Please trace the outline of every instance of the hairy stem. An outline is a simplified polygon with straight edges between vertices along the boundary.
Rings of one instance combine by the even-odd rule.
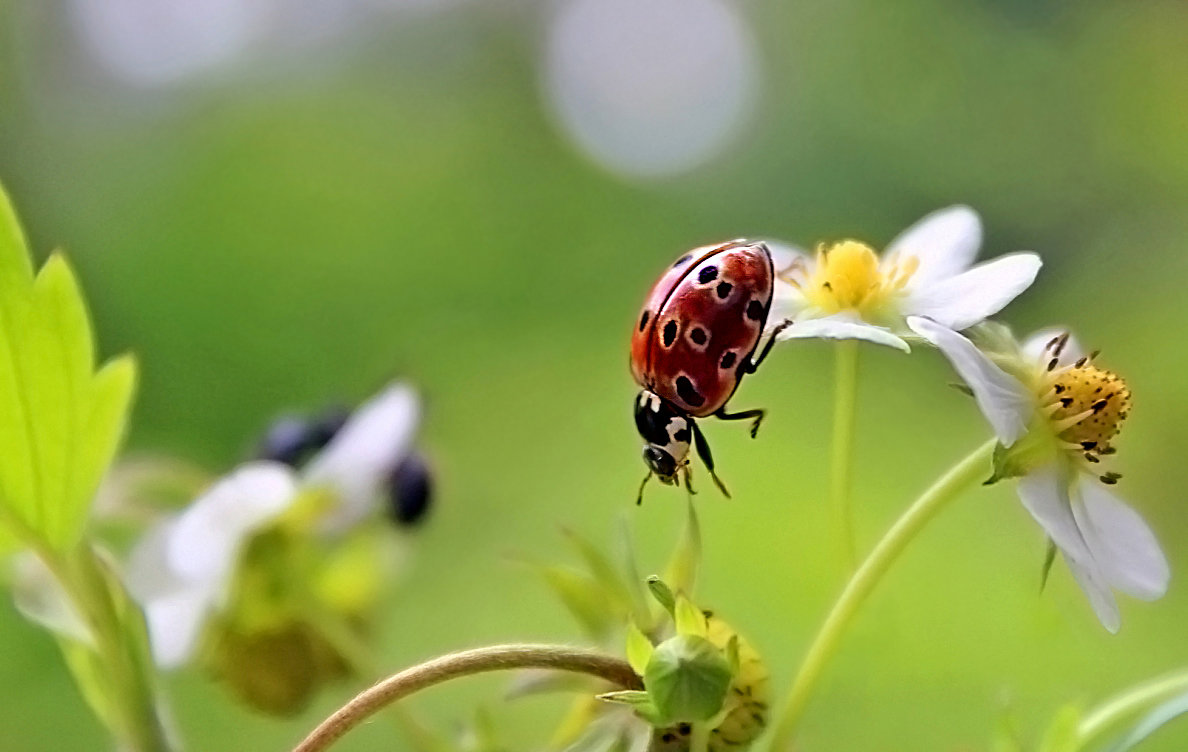
[[[797,725],[824,669],[838,648],[841,638],[872,591],[906,547],[936,514],[964,491],[975,484],[986,475],[997,440],[992,440],[979,448],[955,465],[914,501],[878,543],[848,581],[810,646],[792,685],[773,739],[772,752],[783,752],[790,749]]]
[[[851,482],[859,349],[859,342],[855,340],[840,340],[835,347],[835,395],[830,470],[830,495],[831,507],[836,518],[847,574],[853,570],[857,559],[853,518],[851,506]]]
[[[494,671],[532,668],[557,670],[588,674],[604,679],[620,688],[643,689],[641,680],[624,660],[591,651],[555,645],[515,644],[492,646],[448,654],[404,670],[379,682],[361,693],[321,723],[295,748],[293,752],[320,752],[372,715],[388,705],[425,688],[464,676]]]
[[[1188,692],[1188,669],[1181,669],[1175,672],[1132,686],[1102,703],[1086,714],[1077,729],[1078,749],[1082,748],[1126,719],[1151,707]]]

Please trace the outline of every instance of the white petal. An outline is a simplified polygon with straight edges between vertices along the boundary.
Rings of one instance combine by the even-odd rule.
[[[170,568],[181,576],[192,581],[223,582],[233,567],[241,545],[248,536],[281,514],[296,497],[296,480],[289,466],[273,462],[254,462],[243,465],[217,483],[179,515],[169,540],[166,554]]]
[[[776,274],[781,275],[798,265],[807,270],[810,264],[814,263],[813,258],[808,252],[798,246],[778,241],[765,240],[764,242],[771,254]]]
[[[1073,510],[1080,530],[1108,584],[1126,593],[1145,600],[1154,600],[1165,594],[1170,576],[1168,563],[1154,535],[1141,516],[1111,493],[1106,487],[1094,480],[1084,478],[1074,487]]]
[[[1067,488],[1056,463],[1050,463],[1035,470],[1019,479],[1017,489],[1021,502],[1068,559],[1096,571],[1096,564],[1077,524],[1072,510]]]
[[[910,348],[905,341],[888,330],[865,322],[849,314],[835,314],[827,317],[795,319],[793,324],[781,332],[778,337],[779,341],[802,338],[855,339],[868,341],[896,348],[905,352],[910,352]]]
[[[185,664],[193,653],[213,603],[212,593],[202,588],[194,588],[151,600],[143,605],[154,659],[161,668],[174,668]]]
[[[1112,592],[1102,576],[1093,565],[1085,565],[1066,558],[1070,570],[1074,578],[1088,598],[1093,609],[1102,625],[1111,633],[1116,633],[1120,627],[1120,616],[1117,604]]]
[[[911,329],[938,348],[973,392],[976,402],[1003,445],[1009,447],[1025,434],[1035,408],[1035,399],[1021,382],[1003,371],[963,336],[928,319],[910,316],[906,322]]]
[[[29,552],[23,552],[14,557],[13,588],[14,602],[17,608],[27,619],[44,627],[55,634],[64,636],[85,645],[94,646],[94,640],[90,629],[54,575],[39,557]]]
[[[330,487],[340,495],[341,505],[328,522],[328,527],[337,528],[348,526],[366,515],[385,476],[393,471],[411,447],[419,423],[420,405],[415,389],[403,383],[395,383],[359,408],[324,450],[311,460],[306,475],[306,481],[312,485]]]
[[[798,320],[804,317],[809,304],[800,288],[781,279],[777,278],[774,283],[772,305],[768,317],[768,325],[785,319]]]
[[[1068,333],[1069,337],[1057,360],[1057,365],[1062,367],[1073,364],[1077,360],[1086,354],[1078,340],[1072,336],[1067,328],[1050,327],[1032,334],[1024,341],[1021,348],[1024,355],[1031,361],[1044,364],[1045,368],[1052,356],[1046,349],[1048,344],[1058,337]]]
[[[209,613],[215,605],[221,583],[194,581],[185,577],[173,569],[170,560],[169,549],[177,523],[174,519],[159,524],[149,530],[139,541],[129,557],[124,579],[130,593],[143,607],[154,659],[161,667],[172,668],[185,663],[191,655]]]
[[[982,225],[977,213],[968,207],[958,205],[939,210],[929,214],[900,234],[887,246],[885,258],[889,263],[911,256],[918,258],[919,266],[909,282],[909,289],[926,286],[938,280],[953,276],[967,269],[973,262],[982,241]]]
[[[904,304],[904,314],[926,316],[956,331],[966,329],[997,313],[1032,284],[1041,266],[1040,258],[1034,253],[1018,253],[1004,256],[982,264],[955,276],[925,285],[915,285]]]

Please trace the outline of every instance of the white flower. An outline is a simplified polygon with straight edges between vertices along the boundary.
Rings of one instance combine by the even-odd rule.
[[[1035,253],[1012,253],[970,268],[983,238],[980,217],[969,207],[954,206],[931,213],[893,239],[881,260],[869,246],[851,239],[819,248],[815,256],[795,248],[776,245],[772,247],[778,277],[770,320],[774,325],[787,319],[795,322],[779,334],[779,340],[802,338],[863,339],[907,351],[905,319],[909,316],[926,316],[960,332],[996,313],[1031,285],[1042,263]]]
[[[1109,490],[1121,476],[1101,469],[1103,460],[1114,455],[1113,441],[1130,409],[1130,392],[1122,378],[1095,365],[1095,354],[1086,356],[1069,334],[1055,330],[1039,332],[1020,346],[1008,337],[979,350],[969,339],[932,320],[911,317],[907,323],[916,333],[938,347],[972,391],[977,403],[1002,444],[996,458],[995,477],[1018,477],[1019,499],[1058,547],[1103,625],[1113,633],[1121,626],[1113,589],[1144,600],[1155,600],[1165,593],[1169,578],[1169,565],[1153,534],[1142,518]]]
[[[301,473],[280,462],[260,461],[246,463],[218,481],[181,513],[160,523],[148,531],[130,555],[126,577],[129,591],[144,607],[155,659],[163,667],[176,667],[190,659],[208,617],[225,604],[241,552],[252,536],[280,518],[305,491],[328,491],[334,503],[318,520],[322,533],[341,533],[364,519],[372,509],[384,477],[393,471],[410,448],[419,419],[419,403],[413,388],[397,382],[358,409]]]

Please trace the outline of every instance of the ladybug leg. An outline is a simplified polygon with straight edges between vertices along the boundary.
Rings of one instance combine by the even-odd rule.
[[[755,438],[760,425],[765,416],[766,411],[762,409],[755,409],[747,410],[736,413],[726,413],[722,407],[712,415],[722,420],[742,420],[753,419],[750,431],[751,438]]]
[[[770,352],[776,340],[778,334],[793,324],[792,319],[785,319],[773,329],[769,338],[759,356],[750,363],[746,369],[748,373],[754,373]]]
[[[639,486],[639,490],[637,498],[637,506],[642,505],[642,502],[644,489],[648,482],[653,477],[653,473],[649,471]]]
[[[684,481],[689,496],[696,495],[697,491],[693,488],[692,476],[691,463],[686,463],[683,468]]]
[[[689,424],[692,428],[698,454],[709,472],[715,484],[724,496],[731,498],[729,491],[719,477],[716,475],[714,462],[710,448],[708,443],[700,429],[694,421],[690,420]]]

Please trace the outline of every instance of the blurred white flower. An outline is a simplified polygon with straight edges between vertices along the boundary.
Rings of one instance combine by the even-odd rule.
[[[184,664],[193,653],[208,617],[225,604],[241,552],[252,536],[279,519],[303,493],[326,493],[332,503],[316,522],[323,533],[343,533],[374,511],[381,485],[409,452],[419,420],[419,402],[413,388],[397,382],[356,410],[320,453],[300,472],[285,464],[269,461],[248,462],[221,479],[182,512],[150,529],[131,554],[127,569],[128,590],[144,606],[155,659],[163,668]]]
[[[260,33],[264,8],[259,0],[71,0],[70,7],[77,32],[87,43],[98,62],[112,75],[128,83],[141,86],[158,86],[172,83],[226,65],[244,52]]]
[[[546,98],[564,129],[590,158],[607,169],[628,176],[662,176],[688,171],[716,155],[738,131],[752,107],[758,87],[758,58],[755,41],[737,6],[717,0],[568,0],[561,5],[550,26],[544,64]]]
[[[972,391],[978,405],[996,433],[1001,445],[995,461],[995,478],[1018,477],[1018,497],[1062,553],[1076,581],[1085,592],[1102,624],[1111,632],[1119,630],[1120,616],[1112,590],[1118,590],[1144,600],[1155,600],[1165,593],[1169,578],[1169,565],[1154,535],[1142,518],[1108,490],[1122,476],[1101,469],[1103,460],[1114,454],[1113,440],[1130,410],[1130,392],[1122,378],[1095,365],[1094,354],[1086,356],[1069,334],[1053,330],[1037,333],[1020,346],[1007,336],[988,343],[985,352],[967,338],[930,319],[912,317],[906,322],[916,333],[938,347]]]
[[[1035,253],[1012,253],[971,267],[983,238],[980,217],[969,207],[954,206],[929,214],[890,242],[881,261],[871,247],[850,239],[819,249],[814,256],[794,247],[772,245],[778,276],[770,321],[791,320],[795,323],[779,332],[779,340],[802,338],[859,339],[910,351],[902,336],[908,334],[904,321],[907,316],[926,316],[953,330],[963,330],[996,313],[1031,285],[1042,263]]]

